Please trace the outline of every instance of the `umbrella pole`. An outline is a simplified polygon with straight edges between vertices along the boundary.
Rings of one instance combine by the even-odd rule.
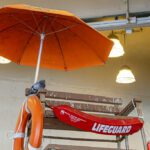
[[[40,66],[41,58],[43,46],[44,41],[45,37],[45,34],[43,33],[41,34],[40,35],[40,45],[39,49],[38,58],[37,62],[35,75],[34,82],[35,83],[36,83],[38,78]]]

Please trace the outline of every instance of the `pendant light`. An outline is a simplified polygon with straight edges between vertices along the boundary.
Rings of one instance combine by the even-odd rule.
[[[116,78],[116,82],[119,83],[125,84],[132,83],[136,81],[131,69],[126,65],[125,65],[122,67],[121,68]]]
[[[118,37],[113,33],[113,30],[112,33],[107,37],[110,39],[114,42],[114,44],[111,51],[109,55],[110,58],[123,56],[124,55],[124,51],[123,47],[120,42]]]
[[[0,56],[0,64],[7,64],[11,62],[10,60],[5,58],[5,57]]]
[[[130,62],[128,60],[127,62],[127,58],[125,62],[125,55],[122,59],[124,60],[125,65],[123,65],[119,71],[119,72],[116,78],[116,82],[121,84],[125,84],[134,83],[136,80],[134,75],[131,69],[128,65],[125,64]],[[126,34],[124,34],[124,45],[125,49],[127,49],[126,42],[127,38],[126,40]],[[126,54],[127,56],[127,53]]]

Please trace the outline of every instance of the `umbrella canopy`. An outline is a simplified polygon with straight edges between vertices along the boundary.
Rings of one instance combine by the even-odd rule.
[[[71,70],[83,67],[104,64],[107,59],[113,44],[111,41],[89,26],[79,18],[68,12],[59,10],[53,10],[25,5],[10,5],[0,9],[0,56],[4,56],[5,58],[9,59],[18,64],[32,66],[36,66],[39,52],[39,47],[43,49],[40,55],[41,59],[40,66],[46,68],[56,69],[63,70]]]

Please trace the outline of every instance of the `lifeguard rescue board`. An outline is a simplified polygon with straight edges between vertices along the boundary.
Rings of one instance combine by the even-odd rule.
[[[113,135],[129,135],[134,133],[138,131],[142,128],[144,123],[143,120],[139,119],[138,117],[120,118],[119,119],[117,118],[95,116],[82,112],[67,105],[62,105],[58,106],[54,106],[50,108],[52,108],[55,115],[59,120],[67,124],[75,127],[85,131],[93,132],[98,134]]]

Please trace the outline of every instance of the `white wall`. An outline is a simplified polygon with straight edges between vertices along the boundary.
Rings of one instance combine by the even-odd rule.
[[[119,85],[115,83],[115,73],[112,72],[118,64],[112,64],[112,59],[107,65],[99,67],[93,67],[70,72],[65,72],[49,70],[42,69],[40,75],[42,79],[46,79],[47,83],[47,89],[80,93],[84,93],[101,95],[123,97],[126,103],[127,101],[135,96],[141,97],[143,101],[144,105],[144,109],[145,120],[147,123],[150,122],[149,113],[149,109],[150,103],[149,98],[149,94],[147,90],[145,90],[149,88],[149,85],[145,83],[146,86],[141,88],[137,86],[139,84],[135,83],[130,85]],[[11,149],[11,140],[8,139],[6,135],[7,135],[8,131],[13,130],[15,126],[16,120],[24,98],[24,91],[26,87],[30,87],[33,81],[34,69],[30,67],[19,66],[12,63],[7,65],[0,65],[0,95],[1,99],[0,112],[1,116],[0,117],[0,130],[1,128],[0,137],[0,145],[3,150],[7,150]],[[139,135],[130,137],[130,146],[138,150],[142,150],[142,143]],[[108,144],[96,143],[88,143],[88,145],[93,146],[104,146],[111,147],[115,145]],[[57,141],[51,140],[47,142],[55,143],[66,143],[63,141]],[[61,133],[51,131],[47,134],[53,133],[51,134],[61,135]],[[92,136],[89,134],[81,134],[81,136],[88,136]],[[87,143],[82,142],[81,146],[82,145],[87,145]],[[137,141],[138,145],[133,143],[133,141]],[[78,142],[74,144],[80,144]],[[93,135],[96,136],[98,135]]]

